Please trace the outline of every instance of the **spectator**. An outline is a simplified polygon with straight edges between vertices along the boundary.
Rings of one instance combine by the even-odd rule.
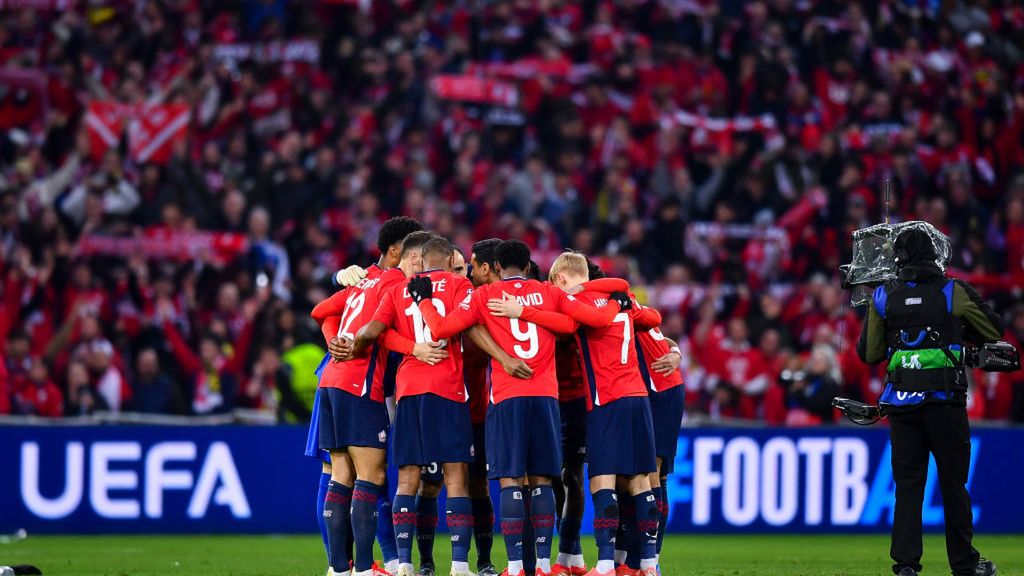
[[[192,411],[197,414],[206,414],[229,411],[235,406],[237,390],[237,378],[236,373],[223,367],[227,362],[222,353],[217,340],[211,335],[204,335],[200,339],[198,356],[194,355],[184,343],[172,344],[183,371],[190,379],[192,391]]]
[[[65,414],[69,416],[88,416],[100,411],[106,411],[108,407],[105,400],[101,394],[97,393],[90,383],[89,371],[85,364],[79,361],[73,361],[68,365],[66,378],[68,391],[67,402],[65,408]]]
[[[260,350],[251,377],[243,387],[239,400],[239,406],[276,413],[280,398],[280,390],[288,385],[286,383],[289,379],[288,369],[282,364],[279,352],[272,346],[266,346]]]
[[[710,367],[711,383],[717,388],[725,389],[718,397],[726,405],[735,405],[737,415],[744,418],[753,419],[757,417],[761,398],[769,383],[766,367],[759,352],[750,346],[749,333],[745,318],[735,317],[728,321],[727,329],[724,335],[713,334],[704,345],[702,354],[708,359],[707,363]]]
[[[289,275],[289,259],[286,251],[278,244],[269,238],[270,218],[268,211],[264,208],[258,206],[249,214],[249,235],[252,247],[249,257],[251,270],[255,278],[257,287],[263,288],[269,285],[275,295],[287,302],[290,298]]]
[[[128,216],[138,207],[140,200],[137,190],[123,178],[123,174],[119,159],[115,152],[111,151],[105,156],[102,170],[93,174],[86,182],[75,187],[59,204],[60,211],[85,233],[97,230],[110,223],[108,218],[114,216]]]
[[[26,415],[49,417],[57,417],[62,415],[64,410],[64,401],[63,394],[50,378],[48,369],[41,359],[36,358],[32,362],[28,376],[15,391],[13,398],[14,413]]]
[[[308,421],[312,416],[313,403],[318,381],[315,372],[324,354],[324,350],[321,346],[308,343],[303,343],[289,349],[282,355],[282,360],[287,367],[290,378],[280,390],[281,396],[279,419],[285,421],[291,421],[296,420],[300,422]]]
[[[119,412],[130,402],[132,391],[120,369],[114,363],[114,350],[112,344],[103,338],[93,341],[86,346],[82,356],[90,373],[90,377],[96,391],[104,399],[107,409],[113,412]]]
[[[6,377],[10,384],[10,391],[12,392],[20,387],[28,378],[33,362],[31,357],[30,342],[27,333],[16,331],[7,336],[6,351],[4,360]]]
[[[838,369],[835,364],[835,352],[825,345],[818,345],[812,351],[801,371],[794,374],[786,396],[786,405],[788,409],[786,420],[787,425],[806,425],[834,422],[834,417],[831,401],[840,392],[837,379]]]
[[[176,387],[168,375],[161,370],[158,354],[154,348],[146,348],[139,352],[136,362],[135,375],[131,383],[132,393],[132,398],[129,404],[132,411],[146,413],[166,414],[176,412],[176,406],[178,402]]]

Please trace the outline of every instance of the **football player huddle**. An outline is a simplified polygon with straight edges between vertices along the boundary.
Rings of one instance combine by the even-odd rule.
[[[671,470],[684,407],[679,348],[659,331],[660,313],[640,305],[623,279],[606,278],[584,255],[567,251],[555,259],[544,282],[526,244],[516,240],[486,239],[474,244],[469,259],[445,238],[425,232],[416,220],[402,217],[389,219],[379,231],[380,261],[366,269],[355,265],[336,273],[339,290],[312,310],[330,350],[318,369],[320,381],[306,453],[324,461],[317,504],[331,576],[434,576],[433,541],[438,519],[437,494],[446,489],[445,519],[451,536],[453,576],[471,575],[468,551],[475,540],[479,575],[497,576],[490,558],[495,517],[488,480],[497,480],[500,490],[498,517],[509,560],[502,576],[562,576],[656,575],[666,515],[665,477]],[[579,543],[586,488],[591,493],[598,558],[588,571]],[[398,468],[394,498],[386,485],[388,465]],[[374,563],[373,542],[379,541],[385,564]],[[554,564],[552,546],[556,521],[560,538]],[[420,551],[420,569],[412,565],[414,539]]]

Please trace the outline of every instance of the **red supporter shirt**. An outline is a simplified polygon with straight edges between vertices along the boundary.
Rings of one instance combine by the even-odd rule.
[[[973,396],[984,396],[983,418],[994,420],[1009,420],[1012,412],[1013,396],[1013,388],[1012,373],[1002,372],[985,372],[975,368],[973,374],[975,386]]]
[[[577,332],[577,341],[581,354],[587,385],[588,407],[606,405],[624,397],[647,396],[648,392],[640,374],[640,368],[636,349],[633,317],[640,309],[615,313],[612,323],[603,327],[585,327]],[[591,290],[586,290],[575,297],[580,301],[598,308],[609,306],[608,293]]]
[[[575,338],[560,337],[556,345],[556,371],[559,387],[559,402],[565,402],[575,400],[586,396],[586,387],[578,348]]]
[[[465,338],[463,342],[463,367],[464,381],[469,394],[471,418],[473,424],[481,424],[485,422],[488,405],[488,385],[489,355],[475,345],[471,339]]]
[[[314,308],[314,319],[323,314],[331,316],[340,315],[336,335],[354,339],[354,335],[371,320],[385,294],[391,287],[402,284],[407,280],[399,268],[384,270],[375,265],[370,267],[367,276],[358,284],[335,294]],[[384,346],[375,343],[369,355],[342,362],[328,362],[320,381],[320,387],[338,388],[355,395],[366,396],[380,402],[384,402],[383,383],[387,352]]]
[[[651,369],[650,365],[659,358],[670,352],[670,347],[664,335],[659,328],[652,328],[645,331],[637,331],[636,336],[636,345],[643,358],[643,368],[642,373],[646,372],[645,377],[647,385],[652,392],[662,392],[673,388],[682,385],[683,381],[682,374],[678,368],[667,375],[661,374]]]
[[[60,417],[63,413],[63,395],[60,389],[50,380],[40,385],[26,380],[19,389],[15,391],[14,398],[24,407],[30,407],[32,415],[47,417]]]
[[[478,323],[484,325],[498,345],[508,354],[524,360],[535,373],[531,379],[520,379],[510,376],[499,366],[492,365],[490,402],[496,404],[513,397],[545,397],[558,398],[558,385],[554,362],[555,336],[551,330],[539,326],[525,317],[514,319],[492,316],[487,306],[488,299],[514,298],[525,306],[524,310],[537,310],[550,313],[567,309],[594,322],[602,322],[605,315],[595,310],[590,311],[554,286],[521,277],[509,277],[501,281],[478,288],[467,303],[460,304],[459,309],[442,319],[433,307],[421,302],[420,307],[428,324],[436,337],[446,338]],[[572,318],[557,314],[561,322],[548,322],[549,327],[558,326],[557,332],[568,333],[576,329]]]
[[[467,402],[468,394],[463,377],[463,359],[460,339],[454,339],[446,346],[449,356],[438,364],[431,366],[411,356],[406,356],[399,367],[396,379],[396,399],[400,400],[405,396],[430,393],[457,402]],[[419,309],[408,292],[406,283],[392,286],[383,298],[372,319],[393,327],[399,335],[412,339],[419,343],[435,341]],[[472,284],[465,277],[441,270],[432,270],[421,274],[430,278],[433,286],[433,304],[442,316],[455,309],[460,303],[469,301],[473,290]]]

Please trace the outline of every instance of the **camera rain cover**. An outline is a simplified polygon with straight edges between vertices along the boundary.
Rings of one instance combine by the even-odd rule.
[[[844,278],[844,286],[853,289],[853,305],[865,304],[870,297],[871,287],[897,278],[897,266],[894,250],[894,244],[898,236],[908,230],[914,229],[924,231],[932,242],[936,256],[935,262],[944,273],[951,257],[950,239],[929,223],[922,221],[911,221],[897,224],[878,224],[856,230],[852,233],[853,247],[852,263],[840,267]]]

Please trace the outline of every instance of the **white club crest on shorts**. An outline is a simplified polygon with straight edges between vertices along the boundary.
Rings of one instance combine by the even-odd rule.
[[[470,456],[475,457],[475,445],[471,445],[470,450]]]
[[[378,435],[378,440],[381,442],[385,442],[387,438],[387,431],[385,430],[381,430]]]

